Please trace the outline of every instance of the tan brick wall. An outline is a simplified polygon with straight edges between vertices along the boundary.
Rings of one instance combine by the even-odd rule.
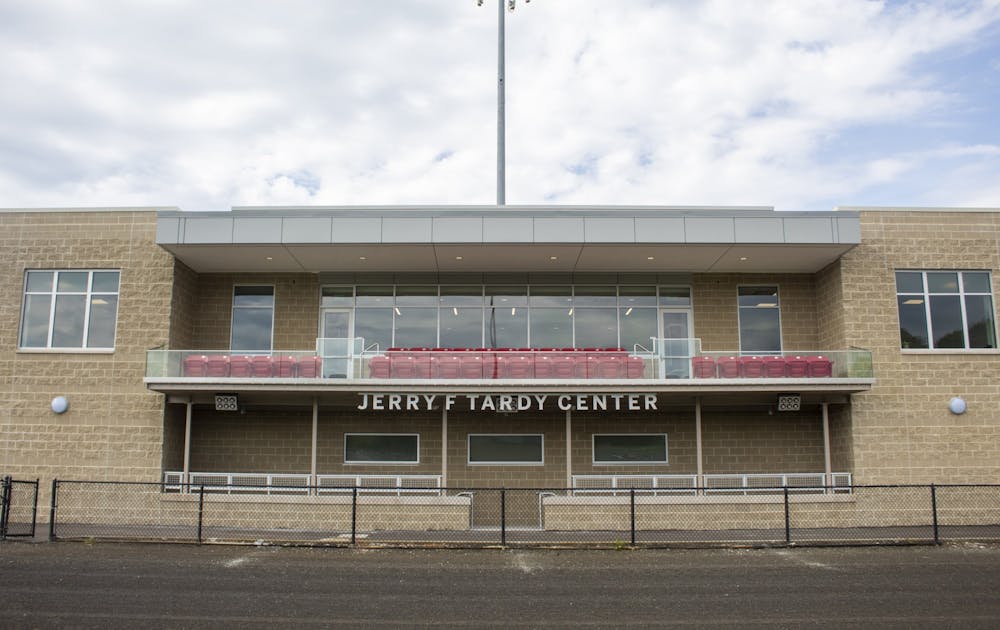
[[[174,278],[171,305],[170,339],[169,344],[170,349],[196,349],[194,329],[199,318],[200,306],[198,296],[198,275],[188,267],[179,261],[174,262]]]
[[[155,244],[156,213],[150,211],[126,210],[110,212],[0,212],[0,393],[0,466],[7,475],[42,479],[43,489],[52,477],[158,481],[163,437],[163,396],[148,392],[143,384],[146,350],[168,342],[174,259]],[[116,346],[114,353],[19,352],[17,348],[25,269],[89,269],[114,268],[121,270]],[[69,398],[70,410],[61,416],[50,411],[50,400],[59,394]]]
[[[996,353],[976,354],[965,352],[902,352],[900,346],[894,278],[896,269],[972,269],[992,271],[995,295],[1000,275],[1000,212],[891,212],[867,211],[861,213],[863,244],[847,253],[841,261],[846,344],[872,349],[877,384],[871,392],[853,396],[852,439],[856,483],[997,482],[1000,478],[1000,362]],[[946,405],[952,396],[964,397],[970,405],[967,413],[961,416],[950,415]]]
[[[311,274],[199,274],[197,287],[198,305],[194,329],[194,348],[199,349],[229,349],[230,341],[233,287],[238,284],[274,285],[275,291],[273,350],[315,350],[319,329],[319,291],[318,276]]]
[[[777,285],[779,289],[780,313],[783,350],[815,350],[820,348],[817,324],[816,289],[814,277],[808,274],[697,274],[693,277],[692,292],[694,315],[694,336],[701,338],[704,351],[739,351],[738,287],[744,285]]]

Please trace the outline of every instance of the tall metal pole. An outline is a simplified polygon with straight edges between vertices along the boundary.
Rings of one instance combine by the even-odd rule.
[[[506,0],[497,0],[498,10],[498,100],[497,155],[497,206],[505,206],[505,69],[505,8]]]

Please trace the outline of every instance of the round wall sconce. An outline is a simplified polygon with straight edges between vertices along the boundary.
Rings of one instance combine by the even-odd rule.
[[[953,414],[960,415],[966,412],[967,408],[967,403],[963,398],[959,397],[954,397],[950,399],[948,405],[949,411]]]
[[[69,406],[69,402],[65,396],[57,396],[52,399],[51,404],[51,410],[57,414],[63,414],[68,410]]]

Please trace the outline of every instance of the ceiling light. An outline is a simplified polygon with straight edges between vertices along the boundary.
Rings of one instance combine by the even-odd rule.
[[[368,259],[367,258],[366,256],[360,256],[358,259],[363,261]]]
[[[626,311],[624,315],[629,316],[633,309],[633,307],[629,307]]]
[[[394,307],[394,311],[397,316],[401,316],[401,313],[399,308],[398,307]]]
[[[273,260],[273,257],[269,256],[268,257],[267,255],[266,260],[271,261]]]
[[[918,305],[923,304],[923,300],[920,298],[913,298],[906,300],[902,303],[905,305]]]
[[[744,256],[739,258],[740,261],[747,261],[748,259],[749,258]]]
[[[647,256],[647,260],[651,260],[649,261],[655,260],[655,257],[653,256]]]
[[[516,307],[512,307],[511,311],[511,315],[514,316],[516,315]]]
[[[549,259],[554,261],[555,260],[559,259],[558,258],[557,256],[550,256]]]
[[[455,256],[455,260],[463,260],[463,257],[461,256]]]
[[[458,316],[457,306],[452,308],[453,314],[454,316]]]
[[[568,315],[571,316],[573,315],[574,309],[572,308],[570,308],[568,312]]]

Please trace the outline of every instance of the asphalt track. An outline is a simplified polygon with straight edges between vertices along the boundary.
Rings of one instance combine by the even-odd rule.
[[[366,550],[205,545],[44,543],[0,543],[0,628],[116,628],[455,627],[589,627],[944,628],[1000,628],[1000,547],[974,544],[946,546],[723,550],[560,551],[552,550]]]

